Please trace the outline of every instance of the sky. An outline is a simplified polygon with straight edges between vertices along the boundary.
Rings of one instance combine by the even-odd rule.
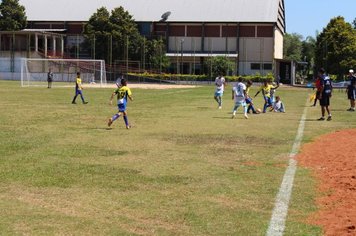
[[[356,0],[284,0],[285,4],[286,18],[286,29],[287,33],[297,33],[301,35],[305,38],[308,36],[316,37],[316,31],[320,32],[324,29],[333,17],[339,16],[343,16],[346,22],[352,23],[356,16]]]

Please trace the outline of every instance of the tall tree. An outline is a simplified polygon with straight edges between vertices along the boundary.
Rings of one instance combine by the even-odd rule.
[[[0,31],[15,31],[20,30],[25,28],[27,23],[27,19],[25,11],[25,7],[19,4],[19,0],[3,0],[0,4]]]
[[[110,14],[106,8],[102,7],[97,10],[97,12],[92,15],[87,23],[84,28],[84,35],[85,39],[84,46],[85,48],[89,48],[92,50],[91,55],[96,59],[100,58],[106,60],[107,62],[111,59],[106,55],[109,55],[108,47],[109,43],[109,39],[111,39],[110,34],[110,25],[109,20]]]
[[[339,75],[338,78],[341,79],[348,69],[356,67],[356,31],[350,23],[345,22],[344,18],[340,16],[332,19],[324,29],[317,37],[316,48],[315,52],[316,64],[317,67],[323,67],[331,74]]]
[[[109,63],[118,60],[136,60],[140,58],[140,49],[142,38],[139,33],[137,25],[130,14],[121,7],[116,8],[111,11],[111,15],[105,7],[100,7],[90,18],[84,29],[84,36],[86,40],[85,46],[91,45],[92,53],[93,54],[95,50],[95,58],[105,59]]]
[[[316,39],[310,36],[308,36],[302,43],[302,60],[308,63],[306,67],[306,73],[309,74],[314,66],[315,62],[315,49]]]
[[[283,48],[283,58],[286,59],[290,60],[301,61],[302,59],[302,42],[303,36],[296,33],[290,34],[287,33],[284,37]]]
[[[356,18],[355,18],[352,23],[354,28],[355,30],[356,28]]]
[[[149,61],[153,68],[160,72],[164,72],[170,66],[170,62],[169,58],[165,55],[166,49],[165,43],[163,39],[161,38],[159,39],[155,39],[148,41],[147,46],[147,53],[148,61]]]

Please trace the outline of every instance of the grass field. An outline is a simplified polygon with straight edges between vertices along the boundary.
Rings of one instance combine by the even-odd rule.
[[[115,113],[117,107],[107,105],[112,89],[85,89],[84,94],[89,104],[71,105],[74,88],[21,88],[18,82],[0,81],[0,211],[0,235],[264,235],[268,227],[276,196],[285,170],[288,164],[288,156],[294,141],[301,116],[311,90],[283,87],[277,90],[287,108],[286,114],[269,113],[250,116],[246,121],[239,110],[236,120],[231,119],[232,100],[229,87],[224,96],[223,110],[218,110],[214,99],[212,86],[184,89],[155,90],[133,89],[134,101],[128,104],[129,120],[133,127],[126,131],[122,118],[115,122],[112,129],[107,129],[107,119]],[[287,220],[285,235],[321,235],[322,231],[318,226],[308,225],[306,219],[311,212],[315,211],[316,183],[307,169],[298,168]],[[332,99],[333,121],[319,122],[320,108],[308,108],[303,143],[311,141],[321,134],[341,129],[356,127],[355,114],[346,112],[349,104],[345,94],[336,90]],[[262,107],[262,96],[254,100],[258,107]]]

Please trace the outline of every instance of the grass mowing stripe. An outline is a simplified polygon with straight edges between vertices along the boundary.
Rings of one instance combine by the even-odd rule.
[[[270,223],[267,232],[266,236],[279,236],[283,234],[285,227],[285,223],[288,211],[289,203],[292,191],[293,183],[296,170],[297,166],[297,162],[294,158],[298,151],[299,150],[304,130],[307,111],[307,103],[299,124],[297,133],[291,152],[289,156],[289,164],[284,175],[282,183],[277,196]]]

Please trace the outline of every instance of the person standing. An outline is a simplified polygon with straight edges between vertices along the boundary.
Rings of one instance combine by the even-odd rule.
[[[240,106],[242,106],[244,110],[244,116],[247,120],[248,119],[246,103],[247,94],[246,91],[246,85],[241,81],[243,81],[242,77],[239,77],[238,81],[232,90],[232,98],[235,102],[235,103],[232,114],[232,118],[235,118],[237,110]]]
[[[121,79],[121,86],[117,86],[119,87],[112,93],[110,100],[110,105],[112,105],[112,101],[114,96],[117,95],[117,100],[118,112],[111,117],[108,122],[108,127],[110,127],[114,121],[118,119],[121,115],[122,114],[127,129],[131,128],[128,121],[126,107],[127,107],[127,103],[128,97],[133,102],[132,93],[129,87],[127,87],[127,80],[125,79]]]
[[[320,92],[322,88],[322,81],[320,77],[318,75],[315,82],[316,93],[315,94],[314,102],[312,106],[314,106],[315,108],[318,98],[319,100],[320,95]]]
[[[224,91],[224,89],[226,84],[225,79],[222,75],[218,75],[220,76],[216,77],[215,82],[216,87],[215,91],[214,98],[217,102],[218,104],[218,109],[221,109],[222,107],[222,98]]]
[[[325,111],[327,111],[328,115],[327,121],[333,120],[332,119],[330,108],[330,98],[332,95],[332,84],[329,76],[327,76],[324,69],[322,68],[320,68],[318,74],[318,75],[321,80],[321,88],[319,98],[321,109],[322,116],[317,120],[321,120],[319,121],[325,120]]]
[[[47,76],[48,88],[51,88],[52,87],[53,77],[53,73],[51,68],[50,68],[48,73]]]
[[[347,88],[346,91],[348,98],[350,101],[350,107],[347,111],[355,112],[355,107],[356,89],[356,77],[354,73],[353,69],[350,69],[348,78],[350,81],[350,83]]]
[[[76,104],[76,102],[75,102],[78,95],[80,95],[81,99],[82,100],[83,104],[87,104],[89,102],[85,101],[85,100],[83,96],[82,90],[83,90],[81,77],[80,76],[80,72],[77,72],[76,82],[75,91],[75,95],[72,101],[72,104]]]

